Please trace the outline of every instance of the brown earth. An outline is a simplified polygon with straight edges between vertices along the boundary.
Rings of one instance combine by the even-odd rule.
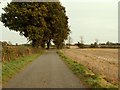
[[[112,84],[117,84],[118,82],[118,49],[77,49],[74,48],[70,49],[63,49],[62,52],[66,55],[75,60],[79,63],[80,63],[86,66],[95,73],[99,74],[105,79],[109,82],[114,83]]]

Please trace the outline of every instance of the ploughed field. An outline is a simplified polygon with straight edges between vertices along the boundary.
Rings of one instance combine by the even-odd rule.
[[[67,56],[73,59],[74,60],[78,61],[77,62],[82,64],[87,67],[95,73],[102,75],[100,76],[102,77],[109,82],[110,82],[114,84],[118,84],[118,49],[90,49],[92,48],[88,49],[77,49],[73,48],[71,49],[63,49],[62,52]]]

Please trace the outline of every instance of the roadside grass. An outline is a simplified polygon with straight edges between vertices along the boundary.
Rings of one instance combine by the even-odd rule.
[[[78,63],[74,60],[73,60],[70,58],[64,55],[62,52],[59,51],[57,52],[58,54],[69,68],[73,71],[74,74],[78,76],[78,79],[79,77],[81,81],[82,80],[88,87],[93,88],[101,88],[111,90],[117,90],[118,89],[118,85],[114,85],[110,83],[105,80],[98,74],[93,73],[93,72],[83,65]]]
[[[8,83],[8,79],[9,81],[13,76],[19,72],[21,71],[19,70],[21,70],[28,64],[34,60],[38,57],[44,52],[42,51],[40,52],[35,54],[27,55],[28,56],[21,57],[15,60],[7,61],[3,62],[2,65],[2,82],[4,85],[7,81]]]

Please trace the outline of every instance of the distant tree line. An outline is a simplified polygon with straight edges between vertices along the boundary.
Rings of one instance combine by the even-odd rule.
[[[79,42],[74,45],[76,45],[80,48],[120,48],[120,43],[113,43],[108,41],[105,43],[99,43],[99,44],[96,42],[89,44],[84,44]]]

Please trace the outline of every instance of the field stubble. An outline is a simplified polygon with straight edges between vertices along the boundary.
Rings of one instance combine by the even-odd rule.
[[[118,84],[118,49],[77,49],[73,48],[75,49],[63,49],[62,52],[63,53],[71,58],[75,60],[79,63],[82,64],[87,67],[95,73],[100,74],[102,78],[103,78],[109,82],[114,84]]]

